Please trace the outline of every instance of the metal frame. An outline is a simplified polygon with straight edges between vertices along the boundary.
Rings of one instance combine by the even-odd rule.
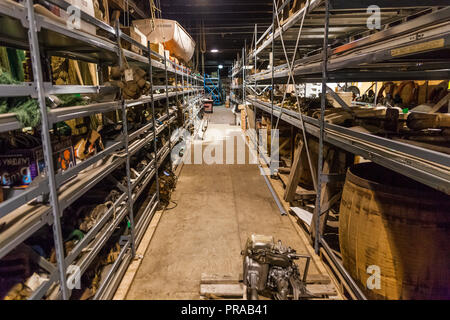
[[[205,74],[204,77],[204,86],[205,94],[207,95],[211,94],[214,105],[220,105],[222,101],[223,96],[222,98],[220,87],[221,89],[221,81],[219,77],[215,78],[213,77],[209,77],[209,76]]]
[[[324,123],[325,95],[322,95],[320,118],[316,119],[304,115],[298,112],[274,105],[273,89],[270,102],[264,102],[258,99],[257,85],[265,84],[272,87],[276,84],[295,83],[322,83],[322,92],[328,92],[327,82],[367,81],[424,80],[441,80],[450,78],[450,69],[442,67],[449,61],[427,61],[417,65],[419,57],[434,51],[450,49],[450,7],[431,8],[432,4],[422,1],[403,7],[398,7],[403,3],[389,3],[385,1],[379,1],[382,14],[382,23],[386,28],[376,32],[370,32],[366,30],[364,17],[366,9],[360,8],[362,1],[355,6],[355,2],[331,0],[311,0],[301,9],[295,13],[281,26],[277,14],[290,0],[285,0],[278,9],[274,0],[272,24],[259,38],[255,27],[255,44],[247,56],[258,62],[265,59],[257,57],[264,52],[273,55],[273,62],[268,70],[247,77],[242,70],[244,98],[249,87],[245,88],[245,82],[254,84],[252,90],[256,98],[247,97],[243,100],[253,105],[256,110],[270,114],[271,119],[276,118],[304,131],[304,138],[308,135],[319,138],[319,153],[317,167],[323,169],[323,147],[325,142],[356,155],[362,156],[390,169],[450,195],[450,156],[444,154],[373,135],[356,132],[341,126]],[[352,295],[358,299],[366,298],[327,244],[320,231],[320,214],[315,217],[314,248],[316,253],[324,249],[351,289]],[[317,170],[316,209],[320,213],[321,186],[329,182],[328,176],[323,174],[322,170]],[[240,68],[245,69],[245,57],[240,64],[236,62],[230,76],[234,78],[239,75]],[[275,66],[275,49],[282,47],[278,55],[284,56],[287,63]],[[305,24],[307,30],[302,34],[304,16],[309,17]],[[299,59],[295,59],[299,42],[301,55]],[[311,33],[312,28],[321,28],[321,32]],[[294,57],[291,63],[288,57],[289,51]],[[416,57],[409,58],[410,52],[416,53]],[[321,37],[321,44],[312,40]],[[230,91],[242,89],[232,86]],[[340,8],[332,7],[336,2]],[[437,40],[439,45],[432,46]],[[391,16],[395,10],[397,16]],[[347,30],[340,33],[339,29]]]
[[[167,92],[179,86],[168,86],[168,73],[199,83],[203,81],[199,76],[187,74],[187,70],[152,51],[149,46],[143,46],[121,32],[119,27],[114,28],[82,12],[81,19],[106,31],[111,41],[76,30],[71,30],[34,12],[33,0],[25,0],[24,5],[14,3],[12,8],[0,2],[0,16],[16,24],[15,31],[27,31],[27,38],[19,37],[17,41],[5,34],[5,30],[0,31],[0,40],[3,44],[31,51],[34,82],[21,85],[1,85],[1,96],[31,96],[38,99],[42,120],[42,142],[47,172],[45,178],[36,178],[27,190],[0,204],[0,219],[13,217],[18,221],[0,234],[0,259],[45,225],[52,226],[56,252],[57,264],[53,266],[42,259],[43,267],[49,271],[49,280],[44,283],[31,295],[30,299],[43,299],[56,284],[58,299],[69,299],[71,294],[67,284],[73,280],[74,275],[67,272],[68,265],[77,265],[83,274],[117,226],[128,216],[130,222],[131,234],[107,277],[102,280],[101,288],[95,298],[106,298],[111,297],[126,267],[135,253],[135,248],[139,243],[159,203],[159,192],[152,195],[152,208],[134,225],[133,205],[144,189],[154,178],[159,185],[158,168],[170,153],[172,146],[170,141],[158,150],[156,140],[164,129],[171,130],[171,125],[176,118],[175,111],[170,108],[170,98],[178,99],[178,92]],[[55,86],[43,80],[40,54],[66,56],[63,49],[48,49],[49,33],[58,41],[64,36],[89,49],[84,52],[75,47],[69,56],[76,59],[96,63],[100,66],[107,66],[117,60],[122,62],[121,55],[125,56],[130,64],[148,68],[152,86],[150,96],[134,100],[124,100],[48,110],[45,104],[45,94],[88,93],[117,90],[111,87],[93,86]],[[101,152],[62,173],[55,174],[49,130],[54,123],[101,113],[120,110],[123,129],[120,139]],[[61,220],[65,209],[103,179],[115,180],[110,174],[121,166],[125,165],[127,186],[114,182],[123,193],[115,203],[69,254],[64,255]],[[130,157],[152,141],[156,158],[142,171],[137,179],[132,182],[130,176]],[[152,121],[133,132],[128,132],[126,115],[129,107],[148,105],[152,109],[153,117]],[[0,133],[23,128],[13,114],[1,114],[0,119]],[[154,90],[163,89],[152,84],[153,68],[166,74],[165,94],[154,94]],[[130,51],[120,49],[120,38],[132,43],[144,51],[142,56]],[[166,113],[158,119],[155,118],[154,102],[166,98]],[[50,195],[50,203],[32,204],[27,203],[43,195]],[[203,92],[197,87],[190,86],[186,94],[201,97]],[[112,155],[111,159],[97,168],[86,171],[89,166]],[[65,9],[69,4],[62,0],[49,1]],[[88,247],[94,249],[87,253],[82,250]],[[195,103],[192,99],[186,103]],[[65,184],[70,178],[71,184]]]

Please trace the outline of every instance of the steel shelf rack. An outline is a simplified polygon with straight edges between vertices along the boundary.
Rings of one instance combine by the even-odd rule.
[[[322,92],[332,93],[326,83],[360,81],[433,80],[450,79],[449,57],[450,47],[450,8],[447,1],[435,1],[432,8],[426,1],[417,1],[409,5],[386,1],[371,1],[380,7],[381,30],[368,30],[367,20],[370,15],[360,2],[333,0],[308,0],[303,7],[282,23],[277,15],[292,0],[284,0],[277,8],[278,1],[274,0],[272,24],[259,38],[256,25],[254,39],[248,53],[245,47],[242,52],[243,57],[232,71],[231,77],[242,77],[243,86],[234,86],[231,91],[242,92],[243,101],[261,112],[269,114],[272,120],[280,120],[304,131],[303,140],[308,135],[319,139],[318,168],[323,168],[323,145],[327,143],[346,151],[358,155],[445,193],[450,195],[450,156],[445,154],[369,134],[357,132],[344,127],[323,122],[326,96],[322,95],[320,119],[311,118],[298,111],[289,110],[274,103],[273,89],[270,101],[263,101],[255,94],[258,85],[267,85],[271,89],[277,84],[322,83]],[[331,249],[320,230],[321,188],[330,179],[318,169],[315,186],[316,193],[315,224],[311,232],[316,252],[324,250],[350,289],[352,297],[365,300],[364,295]],[[247,76],[246,69],[253,62],[255,67],[270,65],[266,70]],[[341,101],[342,107],[349,108]],[[269,164],[272,160],[265,157]],[[295,89],[295,94],[298,100],[298,93]]]
[[[176,119],[176,112],[173,108],[170,99],[179,99],[178,86],[168,86],[168,73],[186,78],[186,95],[201,96],[203,79],[189,73],[187,68],[180,66],[150,50],[150,45],[144,46],[122,33],[118,27],[114,28],[82,12],[81,19],[105,31],[106,37],[97,36],[78,30],[70,30],[67,26],[35,12],[32,0],[26,0],[21,4],[6,0],[1,0],[0,4],[1,44],[31,52],[34,82],[20,85],[0,85],[0,95],[4,97],[30,96],[38,99],[40,105],[42,141],[47,172],[46,176],[36,178],[26,191],[0,204],[0,222],[2,226],[0,237],[0,259],[17,246],[26,246],[22,243],[45,225],[52,225],[56,254],[56,266],[39,257],[39,264],[49,272],[49,279],[33,292],[30,299],[54,298],[69,299],[71,295],[68,285],[75,275],[69,273],[69,266],[78,266],[82,275],[118,226],[127,216],[131,223],[130,236],[126,237],[118,258],[101,284],[94,299],[105,299],[111,297],[123,273],[134,254],[134,248],[138,245],[159,203],[159,191],[152,196],[151,205],[134,226],[132,205],[153,178],[158,185],[158,167],[167,159],[171,149],[170,140],[159,150],[155,140],[165,129],[170,130]],[[149,96],[134,100],[123,100],[47,110],[44,97],[49,94],[117,92],[115,87],[95,86],[57,86],[44,82],[40,56],[42,52],[46,57],[59,56],[95,63],[102,67],[122,62],[121,55],[125,56],[129,64],[148,69],[152,86]],[[117,110],[122,111],[123,133],[103,151],[62,173],[54,174],[49,129],[53,123]],[[111,173],[125,165],[127,180],[126,187],[116,181],[116,185],[122,193],[115,203],[87,233],[71,252],[64,254],[61,221],[64,210],[104,179],[113,179]],[[133,182],[130,178],[130,157],[144,147],[153,144],[156,158],[148,164]],[[132,132],[128,132],[126,115],[129,108],[145,105],[152,110],[153,116],[150,122]],[[1,114],[0,119],[0,133],[23,128],[13,114]],[[120,39],[133,43],[143,51],[142,55],[120,48]],[[165,73],[166,86],[153,86],[153,73]],[[165,113],[156,119],[154,102],[165,100]],[[35,198],[46,194],[50,194],[50,203],[34,203]],[[70,5],[62,0],[48,0],[63,9]],[[89,168],[100,159],[103,163],[93,168]],[[157,90],[165,90],[164,94],[156,94]],[[91,248],[87,254],[83,250],[87,247]],[[30,254],[37,255],[31,249]]]

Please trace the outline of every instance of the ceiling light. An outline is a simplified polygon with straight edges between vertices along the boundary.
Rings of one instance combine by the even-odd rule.
[[[223,69],[223,65],[219,65],[218,67],[219,69]]]
[[[211,53],[218,53],[219,52],[218,49],[213,49],[212,48]]]

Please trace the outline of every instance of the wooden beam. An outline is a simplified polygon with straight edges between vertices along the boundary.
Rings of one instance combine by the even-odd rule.
[[[450,101],[450,93],[448,93],[445,97],[438,102],[428,113],[435,113],[437,112],[445,105]]]
[[[304,149],[304,144],[300,140],[298,146],[294,154],[294,157],[288,182],[286,188],[284,196],[284,200],[289,202],[293,201],[297,188],[300,178],[302,165],[301,160],[301,155]]]
[[[327,207],[325,213],[322,209],[320,214],[318,211],[317,205],[314,211],[313,218],[311,225],[311,233],[313,239],[316,235],[316,222],[319,215],[320,223],[319,230],[322,235],[326,225],[326,221],[328,218],[328,211],[330,206],[328,202],[332,199],[330,192],[330,183],[324,183],[320,186],[321,190],[321,197],[320,201],[321,207]],[[329,174],[334,160],[335,150],[330,148],[328,151],[323,167],[322,173],[326,175]]]

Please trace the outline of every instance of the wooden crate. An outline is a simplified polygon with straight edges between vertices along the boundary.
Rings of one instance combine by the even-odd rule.
[[[131,37],[131,38],[139,43],[141,43],[141,36],[137,33],[135,32],[134,27],[121,27],[122,32]],[[123,49],[130,50],[136,53],[141,54],[142,54],[142,50],[137,46],[128,42],[128,41],[121,39],[121,44]]]
[[[247,290],[242,278],[242,273],[238,276],[230,275],[206,274],[204,272],[201,276],[200,285],[200,297],[202,300],[209,299],[232,299],[247,300]],[[308,298],[313,300],[320,299],[337,299],[337,292],[328,275],[312,274],[307,276],[306,287],[309,293],[314,297]],[[260,296],[260,299],[267,299],[269,298]]]

